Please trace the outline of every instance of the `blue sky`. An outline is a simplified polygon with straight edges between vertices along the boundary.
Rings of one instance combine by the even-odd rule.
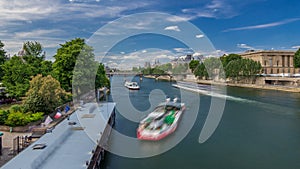
[[[5,45],[5,50],[11,55],[15,54],[21,49],[23,42],[30,40],[35,40],[41,43],[47,53],[47,58],[51,59],[59,45],[77,37],[88,39],[100,28],[109,23],[124,16],[147,12],[160,12],[170,14],[173,18],[163,19],[159,22],[167,23],[163,30],[167,32],[182,33],[185,31],[179,26],[183,22],[189,22],[196,26],[203,33],[195,35],[195,39],[202,39],[206,38],[213,44],[215,51],[210,54],[192,49],[185,44],[166,36],[160,36],[148,34],[130,37],[112,47],[106,55],[105,63],[117,66],[121,63],[115,63],[116,60],[135,59],[135,65],[141,65],[145,58],[149,57],[151,62],[154,58],[163,59],[171,59],[189,53],[196,53],[208,55],[220,55],[224,53],[238,53],[249,49],[282,50],[297,50],[300,45],[300,1],[294,0],[287,1],[281,0],[193,0],[186,1],[153,0],[26,0],[0,0],[0,39]],[[153,24],[157,24],[157,20],[151,22],[151,19],[141,19],[136,22],[129,22],[126,28],[130,27],[135,30],[147,30],[147,26]],[[142,58],[136,59],[141,56]]]

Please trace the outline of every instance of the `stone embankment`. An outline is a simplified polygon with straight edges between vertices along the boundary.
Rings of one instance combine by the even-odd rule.
[[[265,85],[255,84],[240,84],[230,83],[220,82],[209,80],[186,80],[184,79],[183,81],[195,82],[195,83],[211,85],[221,85],[237,87],[251,88],[258,89],[274,90],[279,91],[292,92],[299,93],[300,91],[300,87],[295,86],[291,86],[275,85],[263,84]]]

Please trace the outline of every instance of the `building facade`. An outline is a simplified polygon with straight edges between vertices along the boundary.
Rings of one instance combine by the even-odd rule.
[[[261,63],[262,69],[262,73],[267,74],[297,74],[299,73],[299,69],[295,69],[294,66],[294,58],[295,52],[293,51],[279,51],[272,50],[268,51],[250,51],[240,54],[243,58],[248,58]]]

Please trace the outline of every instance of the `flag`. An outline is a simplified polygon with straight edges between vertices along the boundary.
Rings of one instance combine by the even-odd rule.
[[[60,118],[62,115],[60,112],[57,112],[54,117],[56,119]]]
[[[48,125],[53,121],[51,117],[48,115],[44,122],[44,125],[47,126]]]
[[[71,108],[67,105],[65,108],[65,113],[67,113],[70,109]]]

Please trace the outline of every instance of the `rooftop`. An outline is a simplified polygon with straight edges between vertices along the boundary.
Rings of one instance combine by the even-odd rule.
[[[73,113],[68,120],[66,119],[56,126],[51,132],[44,135],[3,166],[2,169],[51,169],[55,168],[72,169],[80,169],[87,168],[86,161],[90,160],[92,156],[92,151],[97,147],[95,140],[100,139],[109,118],[114,110],[115,103],[102,103],[98,105],[97,103],[87,103]],[[34,146],[39,146],[36,150]]]

